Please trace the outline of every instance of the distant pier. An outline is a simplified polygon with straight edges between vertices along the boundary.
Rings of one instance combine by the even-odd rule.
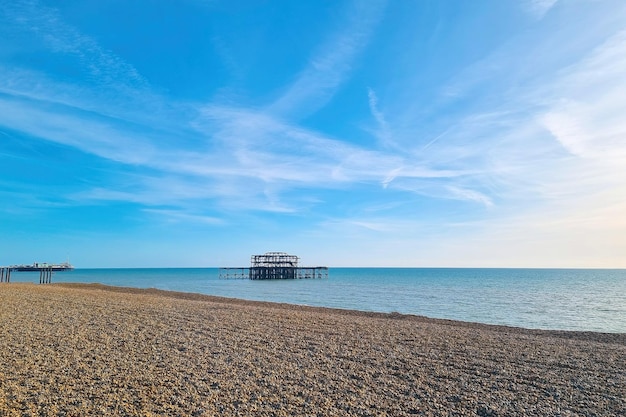
[[[52,282],[52,278],[53,272],[74,270],[74,267],[68,262],[58,264],[40,263],[36,262],[30,265],[23,265],[25,264],[0,267],[0,283],[9,283],[11,279],[11,274],[13,271],[20,272],[39,272],[39,284],[48,284]]]
[[[305,267],[299,266],[299,259],[297,256],[288,254],[283,252],[269,252],[262,255],[253,255],[251,258],[251,263],[250,267],[225,267],[219,269],[219,279],[226,279],[274,280],[297,279],[321,279],[328,278],[328,267],[323,266],[311,267]]]

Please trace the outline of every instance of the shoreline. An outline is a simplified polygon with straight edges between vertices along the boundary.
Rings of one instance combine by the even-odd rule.
[[[603,332],[583,330],[539,329],[515,326],[439,318],[395,312],[382,312],[307,305],[267,301],[251,300],[192,292],[177,291],[154,288],[142,288],[119,286],[97,283],[68,283],[62,282],[50,284],[56,286],[80,289],[94,289],[119,293],[152,295],[184,300],[190,300],[229,303],[243,305],[280,308],[290,310],[327,312],[342,315],[388,319],[422,321],[445,325],[478,328],[505,331],[519,331],[534,335],[545,335],[587,340],[591,339],[600,341],[626,344],[626,333],[614,332]]]
[[[341,273],[339,269],[327,280],[287,280],[283,282],[233,282],[218,279],[218,269],[149,268],[138,270],[93,269],[60,274],[51,280],[55,283],[100,283],[109,285],[191,292],[252,300],[280,302],[293,304],[389,313],[396,312],[445,319],[545,330],[586,331],[609,333],[626,333],[626,317],[623,307],[626,288],[625,274],[618,272],[596,272],[592,276],[581,270],[571,270],[576,272],[533,272],[527,268],[515,273],[479,268],[469,273],[457,268],[455,272],[422,272],[417,268],[405,268],[405,272],[396,272],[384,267],[379,273],[372,268],[348,268]],[[33,282],[33,276],[16,276],[16,281]],[[586,289],[590,282],[594,285],[593,290]]]
[[[437,319],[394,313],[378,313],[225,298],[201,294],[89,284],[61,283],[46,285],[15,283],[0,285],[0,415],[246,415],[462,415],[542,415],[565,414],[626,415],[626,334],[539,330]]]

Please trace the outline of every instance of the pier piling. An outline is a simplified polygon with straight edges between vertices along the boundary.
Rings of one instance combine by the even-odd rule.
[[[0,284],[1,282],[5,282],[9,283],[10,281],[11,269],[7,267],[1,267],[0,270]]]
[[[51,283],[52,273],[53,271],[51,267],[46,267],[48,268],[41,268],[40,271],[39,283],[42,284],[47,284]]]

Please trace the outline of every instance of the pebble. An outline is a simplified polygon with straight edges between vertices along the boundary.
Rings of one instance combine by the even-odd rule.
[[[216,415],[301,416],[459,416],[626,415],[626,335],[539,331],[439,320],[393,314],[368,313],[234,300],[200,295],[73,284],[36,285],[13,283],[0,285],[0,416],[50,415],[139,416],[211,416]]]

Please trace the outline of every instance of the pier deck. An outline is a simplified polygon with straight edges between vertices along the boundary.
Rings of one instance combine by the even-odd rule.
[[[328,278],[328,267],[321,266],[313,267],[302,267],[298,265],[299,261],[299,257],[281,252],[269,252],[263,255],[253,255],[251,258],[251,267],[225,267],[219,269],[219,279],[226,279],[274,280],[297,279],[319,279]]]
[[[268,268],[240,267],[224,267],[219,269],[219,279],[243,279],[258,280],[281,279],[323,279],[328,278],[328,267],[295,267],[287,269],[285,268],[277,270]]]

